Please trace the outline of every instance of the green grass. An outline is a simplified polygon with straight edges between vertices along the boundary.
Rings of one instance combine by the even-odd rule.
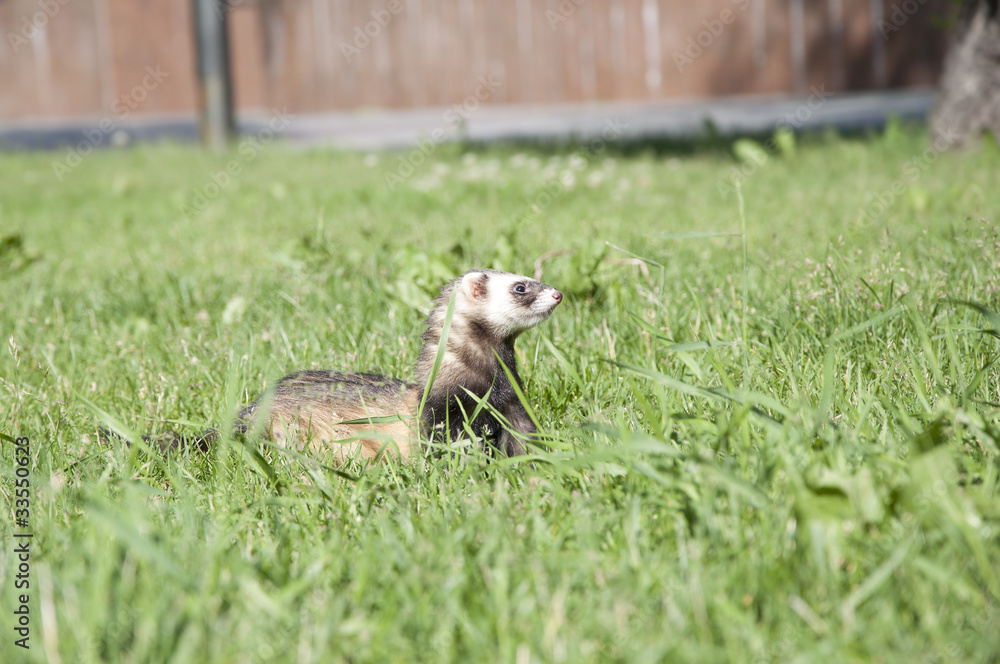
[[[167,145],[95,154],[56,183],[49,154],[0,154],[0,314],[6,357],[0,365],[0,428],[31,440],[31,651],[14,647],[14,526],[4,518],[0,559],[4,662],[648,661],[705,662],[996,662],[1000,648],[1000,342],[997,321],[962,302],[1000,311],[1000,156],[995,149],[940,156],[916,170],[912,161],[928,147],[921,132],[896,130],[862,140],[819,136],[768,162],[743,182],[744,218],[736,196],[721,194],[738,163],[726,153],[602,155],[592,159],[510,148],[472,153],[444,146],[393,191],[384,181],[400,158],[270,147],[250,161]],[[259,459],[231,440],[209,453],[163,460],[96,438],[101,422],[151,433],[224,425],[240,406],[288,371],[310,367],[373,370],[412,379],[424,306],[443,280],[477,265],[531,274],[537,257],[561,249],[578,250],[546,259],[543,278],[568,296],[550,320],[518,341],[528,397],[552,439],[531,458],[493,462],[475,452],[332,470],[324,452],[300,454],[259,446]],[[181,210],[229,159],[243,160],[241,173],[199,214],[185,217]],[[5,440],[1,451],[5,510],[13,514],[14,448]],[[884,214],[865,219],[859,211],[898,183]],[[547,185],[569,167],[575,184],[549,198]]]

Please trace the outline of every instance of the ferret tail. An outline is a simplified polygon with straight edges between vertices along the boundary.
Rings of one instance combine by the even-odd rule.
[[[156,436],[142,435],[141,439],[152,449],[164,454],[175,453],[191,449],[197,450],[206,454],[220,437],[220,431],[216,429],[208,429],[196,436],[184,436],[175,432],[169,432]],[[256,401],[242,410],[233,424],[232,436],[246,435],[251,432],[252,418],[257,405]],[[134,442],[104,426],[99,426],[98,430],[101,438],[110,441],[119,441],[130,447]]]
[[[197,436],[183,436],[175,432],[170,432],[156,436],[144,435],[140,437],[150,448],[163,454],[176,453],[190,449],[194,449],[204,453],[208,451],[219,436],[219,430],[209,429]],[[99,430],[101,438],[110,441],[117,441],[131,447],[133,442],[120,434],[102,426]]]

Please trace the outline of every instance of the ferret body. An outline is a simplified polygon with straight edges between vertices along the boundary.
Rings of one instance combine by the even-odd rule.
[[[260,428],[264,437],[283,445],[333,447],[338,460],[354,457],[374,458],[384,453],[408,459],[428,437],[453,440],[464,437],[467,419],[473,433],[509,456],[525,453],[524,441],[537,431],[517,395],[510,377],[521,387],[513,345],[518,335],[546,319],[563,298],[559,290],[530,278],[493,270],[481,269],[469,271],[445,285],[425,323],[414,383],[373,374],[307,370],[284,376],[270,392],[245,408],[237,419],[235,430],[242,433]],[[451,322],[441,363],[428,392],[422,412],[420,406],[436,360],[448,310],[454,295]],[[481,407],[477,401],[485,398],[490,407]]]

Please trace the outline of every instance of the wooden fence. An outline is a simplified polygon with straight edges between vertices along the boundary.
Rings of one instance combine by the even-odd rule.
[[[451,105],[478,93],[484,102],[541,104],[601,100],[657,100],[750,94],[807,92],[811,86],[840,91],[935,84],[947,41],[948,0],[619,0],[227,0],[236,103],[239,110],[283,108],[298,113],[367,108],[404,108]],[[191,113],[197,106],[191,0],[0,0],[0,119],[66,118],[141,113]]]

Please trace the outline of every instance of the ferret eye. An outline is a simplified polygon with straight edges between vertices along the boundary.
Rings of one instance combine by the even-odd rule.
[[[513,289],[515,293],[522,294],[526,293],[526,287],[522,284],[517,284]]]

